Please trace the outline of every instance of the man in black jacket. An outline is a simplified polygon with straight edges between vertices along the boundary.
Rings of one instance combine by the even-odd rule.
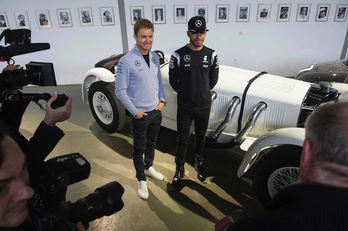
[[[246,230],[250,231],[255,230],[260,231],[265,230],[270,231],[274,230],[291,231],[295,230],[318,231],[331,231],[347,230],[348,224],[347,216],[348,212],[348,135],[348,125],[347,121],[348,113],[348,102],[340,102],[338,103],[328,103],[317,108],[307,119],[305,126],[306,132],[300,164],[301,179],[299,183],[288,187],[277,193],[271,201],[266,207],[267,212],[262,215],[243,219],[232,224],[228,230],[233,231]]]
[[[194,121],[195,129],[195,170],[200,181],[204,181],[206,177],[203,165],[204,161],[205,134],[207,130],[209,119],[211,104],[211,95],[210,91],[217,84],[219,69],[218,57],[215,51],[203,45],[207,31],[206,26],[206,20],[202,17],[196,16],[189,19],[187,34],[189,38],[189,43],[173,53],[170,60],[169,71],[169,80],[172,87],[177,93],[177,101],[178,105],[177,116],[177,128],[178,136],[177,151],[175,159],[176,169],[172,182],[173,184],[177,184],[184,175],[184,167],[187,145],[192,121]]]

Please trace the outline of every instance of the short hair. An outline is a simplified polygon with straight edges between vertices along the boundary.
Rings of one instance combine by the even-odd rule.
[[[150,21],[147,19],[139,19],[139,21],[138,19],[134,25],[134,34],[137,35],[138,31],[143,28],[148,29],[152,29],[154,32],[154,26],[151,21]]]
[[[332,162],[343,165],[348,165],[348,120],[347,122],[348,114],[348,102],[331,102],[320,106],[314,110],[312,114],[308,117],[305,123],[306,137],[312,141],[313,145],[313,149],[314,153],[320,160]]]

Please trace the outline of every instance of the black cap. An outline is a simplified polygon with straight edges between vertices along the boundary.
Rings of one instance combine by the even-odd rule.
[[[190,19],[188,23],[188,31],[202,33],[209,30],[206,29],[206,23],[205,18],[199,16],[195,16]]]

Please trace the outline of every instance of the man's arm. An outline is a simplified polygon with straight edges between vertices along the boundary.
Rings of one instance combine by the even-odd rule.
[[[180,58],[178,53],[174,52],[171,57],[170,59],[169,68],[169,82],[172,88],[176,91],[178,90],[179,86],[179,72]]]
[[[209,72],[210,84],[210,89],[213,89],[217,83],[218,82],[219,72],[219,64],[218,57],[215,51],[214,51],[212,55],[213,61],[213,63],[211,67]]]
[[[127,90],[129,86],[129,77],[130,73],[128,65],[125,61],[121,58],[118,64],[117,71],[115,86],[115,94],[116,96],[121,102],[124,106],[133,116],[137,114],[139,112],[138,111],[131,100],[127,93]]]

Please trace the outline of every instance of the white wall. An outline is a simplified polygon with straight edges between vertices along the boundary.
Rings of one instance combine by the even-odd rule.
[[[348,4],[346,0],[305,0],[301,1],[267,0],[232,1],[222,0],[218,2],[206,0],[192,1],[176,0],[175,2],[167,0],[124,0],[126,19],[119,19],[118,0],[62,0],[58,1],[50,0],[14,0],[8,1],[2,0],[1,12],[6,12],[11,29],[16,29],[16,24],[14,12],[24,10],[28,12],[32,32],[32,42],[49,42],[51,46],[50,50],[13,57],[17,63],[24,65],[30,61],[38,61],[53,62],[58,84],[80,84],[83,80],[83,75],[98,61],[115,53],[123,52],[122,36],[126,38],[129,50],[134,46],[133,33],[133,26],[130,19],[130,6],[144,6],[144,17],[152,20],[152,6],[165,6],[166,14],[166,24],[155,24],[155,36],[154,49],[172,50],[182,46],[188,42],[186,34],[187,24],[175,24],[173,17],[175,5],[187,5],[188,19],[194,15],[195,5],[208,5],[208,32],[205,45],[217,50],[222,64],[287,76],[294,76],[299,69],[315,62],[338,59],[341,55],[348,26],[348,22],[333,22],[337,4]],[[70,8],[73,21],[73,27],[59,28],[56,9]],[[99,7],[114,7],[115,26],[101,26]],[[49,10],[52,23],[52,29],[38,29],[35,10]],[[91,7],[93,12],[94,26],[81,27],[78,16],[78,8]],[[225,23],[215,23],[216,4],[229,4],[229,21]],[[259,3],[266,4],[271,4],[270,22],[256,22],[257,9]],[[249,22],[236,22],[237,4],[250,4],[251,9]],[[310,18],[308,22],[296,22],[296,17],[298,4],[311,4]],[[291,4],[290,22],[277,22],[278,4]],[[330,7],[328,22],[316,22],[315,18],[318,4],[328,4],[329,1]],[[125,21],[127,31],[121,35],[121,24]],[[0,67],[5,67],[5,63],[0,63]]]

